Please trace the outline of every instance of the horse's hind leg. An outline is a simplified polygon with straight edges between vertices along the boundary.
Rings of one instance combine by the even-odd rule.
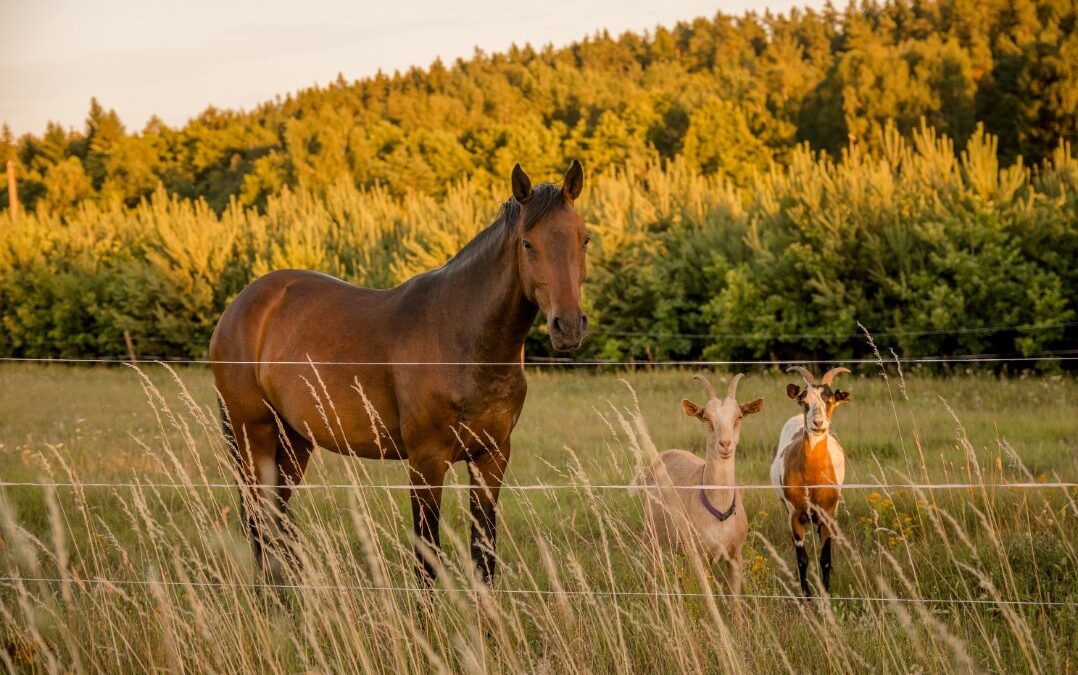
[[[245,421],[243,416],[232,416],[223,398],[219,396],[218,401],[223,433],[229,453],[235,463],[240,493],[240,515],[245,527],[258,565],[262,564],[264,538],[260,524],[261,517],[257,503],[258,497],[257,485],[258,479],[256,468],[265,459],[265,443],[251,444],[252,433],[257,442],[264,434],[255,430],[255,425]]]
[[[277,491],[275,495],[278,521],[277,528],[286,539],[280,542],[282,546],[291,547],[296,544],[296,535],[288,510],[289,500],[295,491],[294,487],[301,484],[308,462],[313,452],[314,444],[287,425],[282,424],[278,434],[276,456]],[[288,556],[293,564],[298,564],[294,551],[288,550]]]
[[[286,506],[293,490],[290,486],[300,481],[311,452],[311,444],[287,427],[280,427],[277,420],[267,408],[264,414],[257,417],[240,415],[230,410],[230,446],[238,468],[241,496],[241,507],[258,565],[275,582],[281,581],[283,570],[282,554],[287,554],[290,543]]]
[[[275,513],[277,476],[276,464],[277,432],[271,420],[256,421],[239,419],[233,416],[234,444],[233,455],[235,459],[239,480],[241,510],[258,566],[262,568],[267,563],[266,554],[277,538],[273,529],[278,520]]]

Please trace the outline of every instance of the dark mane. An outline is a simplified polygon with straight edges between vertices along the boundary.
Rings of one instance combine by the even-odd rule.
[[[447,265],[462,262],[482,253],[493,246],[498,247],[514,230],[516,223],[520,220],[522,211],[524,215],[523,231],[528,231],[549,214],[569,204],[561,186],[551,183],[544,183],[534,186],[532,197],[524,204],[512,197],[503,203],[494,222],[479,233],[445,264]]]
[[[527,231],[550,213],[568,204],[561,186],[551,183],[543,183],[535,186],[531,197],[526,203],[525,214],[526,218],[522,230]],[[502,221],[510,223],[514,223],[519,220],[521,211],[524,205],[511,196],[502,206],[496,222]]]

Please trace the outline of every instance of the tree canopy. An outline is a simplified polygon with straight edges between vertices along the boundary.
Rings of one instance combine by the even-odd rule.
[[[84,130],[69,132],[52,123],[41,136],[0,137],[0,152],[18,162],[22,203],[60,214],[87,200],[135,205],[159,186],[181,198],[203,198],[219,213],[232,199],[259,208],[284,186],[323,192],[344,176],[362,189],[380,185],[396,195],[411,191],[442,196],[458,180],[503,181],[517,160],[536,175],[555,175],[569,156],[581,159],[592,174],[650,160],[684,155],[695,169],[746,185],[749,174],[786,161],[800,142],[835,156],[851,142],[878,149],[888,123],[907,136],[924,121],[963,148],[978,124],[999,140],[999,157],[1007,164],[1021,156],[1028,165],[1040,164],[1062,141],[1078,141],[1078,34],[1073,0],[890,0],[880,3],[870,0],[845,8],[701,18],[645,33],[595,34],[563,48],[523,46],[419,69],[307,89],[242,112],[210,108],[177,130],[152,119],[143,130],[128,132],[115,113],[92,99]],[[0,188],[0,205],[7,204],[6,188]]]
[[[1078,117],[1078,38],[1074,0],[897,0],[780,14],[717,15],[642,34],[596,34],[564,48],[518,46],[501,53],[310,89],[240,112],[211,108],[176,130],[154,118],[139,132],[128,132],[117,115],[94,99],[83,131],[49,125],[41,136],[0,133],[0,153],[16,160],[24,215],[0,227],[0,354],[20,356],[96,356],[125,354],[124,331],[130,331],[143,355],[203,356],[214,323],[231,298],[252,278],[278,267],[318,269],[366,286],[385,287],[443,263],[485,224],[508,195],[510,169],[518,161],[538,180],[561,176],[571,157],[583,161],[589,184],[579,206],[595,237],[585,295],[595,332],[581,355],[614,359],[870,357],[861,324],[907,356],[997,353],[1035,357],[1073,345],[1078,331],[1078,164],[1073,153]],[[549,349],[537,323],[528,352]]]

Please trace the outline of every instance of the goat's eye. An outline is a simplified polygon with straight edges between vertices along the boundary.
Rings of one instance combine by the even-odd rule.
[[[522,240],[523,246],[525,250],[529,250],[529,251],[533,249],[533,245],[529,241],[525,239],[526,240]]]

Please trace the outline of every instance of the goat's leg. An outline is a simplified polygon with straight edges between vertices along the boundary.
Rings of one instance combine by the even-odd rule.
[[[648,517],[645,532],[645,554],[648,560],[648,566],[647,577],[645,581],[645,587],[648,594],[650,607],[653,615],[657,617],[660,606],[659,600],[660,588],[667,588],[666,582],[660,585],[660,577],[663,573],[663,554],[652,519]]]
[[[803,596],[807,598],[812,596],[811,588],[807,578],[808,568],[808,556],[805,547],[805,525],[808,521],[807,515],[799,511],[794,511],[790,517],[790,525],[797,563],[800,584]]]
[[[821,549],[819,561],[823,586],[826,593],[830,594],[830,580],[832,568],[832,528],[834,520],[834,514],[825,514],[821,515],[819,526],[819,533],[821,544]]]
[[[741,591],[743,576],[743,570],[741,550],[738,549],[733,556],[727,559],[727,578],[730,595],[729,604],[733,609],[734,618],[739,624],[744,620],[744,601],[741,595]]]
[[[732,596],[737,600],[740,595],[743,575],[742,574],[742,566],[741,553],[739,549],[733,557],[727,559],[727,574],[729,590]]]

